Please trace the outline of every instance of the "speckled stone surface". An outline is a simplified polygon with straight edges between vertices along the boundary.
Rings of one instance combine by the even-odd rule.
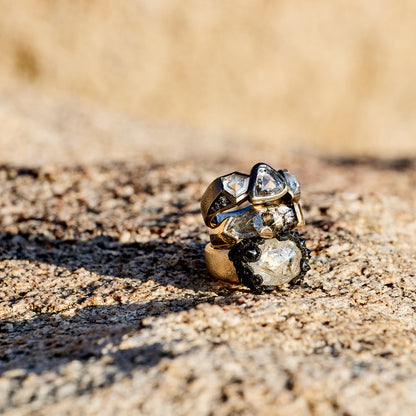
[[[59,164],[39,153],[43,165],[37,166],[38,143],[26,142],[27,156],[0,167],[0,412],[10,415],[299,415],[413,415],[416,411],[416,172],[414,162],[349,161],[341,163],[305,155],[272,155],[248,146],[226,157],[206,153],[186,159],[186,146],[179,136],[176,146],[183,147],[183,156],[165,163],[161,153],[135,160],[117,155],[119,161],[77,161],[76,152]],[[199,198],[209,181],[232,170],[249,171],[254,161],[262,160],[278,168],[289,168],[300,180],[303,187],[303,204],[307,225],[301,232],[312,252],[311,269],[301,286],[258,295],[245,288],[211,280],[205,269],[202,250],[209,238],[199,213]],[[52,124],[47,112],[45,116],[19,115],[23,124],[35,116],[37,132]],[[104,155],[107,143],[91,136]],[[4,126],[0,128],[0,148],[6,142]],[[85,136],[94,129],[78,122]],[[132,148],[140,150],[140,140],[132,141]],[[130,123],[118,120],[118,124],[129,130]],[[14,139],[9,125],[8,139]]]

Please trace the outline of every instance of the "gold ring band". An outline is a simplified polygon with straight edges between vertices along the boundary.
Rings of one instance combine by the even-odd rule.
[[[261,292],[270,290],[287,283],[298,284],[309,269],[309,251],[306,247],[304,240],[296,232],[279,233],[275,238],[265,239],[259,237],[242,240],[230,248],[216,248],[209,242],[205,248],[205,256],[207,268],[210,274],[215,278],[233,283],[242,283],[254,290]]]
[[[214,248],[212,244],[208,243],[205,247],[205,257],[207,268],[210,274],[215,278],[221,280],[227,281],[233,283],[240,283],[239,279],[237,275],[236,270],[233,264],[229,258],[229,248]]]

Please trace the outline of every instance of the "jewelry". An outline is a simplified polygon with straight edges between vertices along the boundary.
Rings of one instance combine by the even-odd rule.
[[[305,240],[296,233],[292,232],[278,234],[275,238],[264,239],[259,237],[244,239],[230,248],[216,248],[209,242],[205,248],[205,255],[208,272],[215,278],[233,283],[241,283],[253,290],[258,292],[274,290],[278,286],[288,283],[293,284],[299,284],[304,276],[310,268],[308,263],[309,257],[309,251],[305,245]]]
[[[299,202],[301,192],[298,180],[286,170],[277,171],[265,163],[257,163],[248,175],[238,172],[234,172],[215,179],[208,187],[201,199],[201,211],[205,223],[209,228],[211,242],[205,248],[206,261],[208,270],[213,277],[235,283],[240,282],[256,291],[269,291],[285,283],[298,284],[309,269],[309,252],[299,234],[292,232],[295,227],[304,225],[304,218]]]
[[[300,186],[295,177],[285,170],[277,171],[265,163],[258,163],[252,169],[250,175],[243,174],[239,172],[234,172],[216,179],[208,186],[201,199],[201,212],[205,223],[208,227],[213,228],[218,225],[220,221],[217,217],[217,215],[238,205],[244,202],[248,199],[253,205],[257,205],[279,200],[283,197],[286,202],[295,202],[299,200],[300,196]]]
[[[229,247],[243,239],[255,237],[270,238],[274,237],[279,233],[293,229],[297,226],[304,225],[303,214],[299,203],[295,203],[285,204],[251,205],[236,211],[222,213],[217,215],[219,225],[213,229],[209,229],[211,244],[217,248]]]
[[[238,172],[233,172],[233,173],[217,178],[208,186],[201,199],[201,211],[204,221],[207,226],[212,228],[218,225],[218,221],[215,217],[220,213],[226,210],[228,210],[245,201],[248,197],[247,193],[249,182],[249,176]]]

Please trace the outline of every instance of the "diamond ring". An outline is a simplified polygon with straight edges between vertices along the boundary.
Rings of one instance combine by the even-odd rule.
[[[244,239],[230,248],[214,248],[211,242],[205,246],[205,255],[208,271],[215,278],[235,283],[241,283],[253,290],[260,292],[265,292],[273,290],[277,287],[287,283],[292,285],[300,283],[310,267],[308,263],[309,257],[309,251],[305,245],[305,240],[296,233],[292,232],[279,234],[273,238],[266,239],[259,237]]]
[[[216,179],[208,186],[201,199],[201,212],[205,223],[208,227],[213,228],[219,224],[220,220],[217,216],[221,213],[229,210],[243,203],[248,200],[254,205],[264,204],[270,202],[275,202],[281,199],[286,202],[297,202],[300,198],[300,186],[295,177],[285,170],[277,171],[265,163],[258,163],[252,169],[250,175],[243,174],[239,172],[234,172],[220,177]]]
[[[256,237],[269,238],[275,237],[277,234],[291,230],[298,226],[304,225],[304,220],[302,211],[299,203],[295,202],[287,204],[283,203],[278,204],[258,205],[250,205],[241,209],[229,212],[222,213],[217,215],[219,224],[216,228],[209,229],[210,239],[213,246],[222,248],[231,246],[243,239]]]
[[[219,177],[210,184],[201,199],[201,212],[210,234],[210,240],[205,249],[205,254],[208,271],[216,278],[233,282],[239,282],[257,291],[268,291],[286,283],[298,283],[309,269],[308,261],[309,253],[302,238],[291,230],[305,224],[300,204],[300,185],[296,178],[286,170],[277,171],[265,163],[258,163],[252,169],[249,175],[237,172]]]

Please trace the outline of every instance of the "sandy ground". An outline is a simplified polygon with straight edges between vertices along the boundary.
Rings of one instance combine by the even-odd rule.
[[[0,411],[8,415],[236,415],[413,415],[415,411],[416,353],[416,255],[416,172],[414,160],[333,160],[305,154],[287,153],[254,146],[243,139],[142,122],[89,105],[40,96],[34,91],[19,92],[3,90],[0,111],[0,256]],[[308,225],[301,231],[312,251],[311,270],[300,287],[286,287],[269,294],[257,295],[241,287],[210,280],[204,267],[203,248],[209,238],[199,213],[199,198],[210,180],[233,170],[248,171],[255,160],[294,172],[303,185],[303,205]]]

